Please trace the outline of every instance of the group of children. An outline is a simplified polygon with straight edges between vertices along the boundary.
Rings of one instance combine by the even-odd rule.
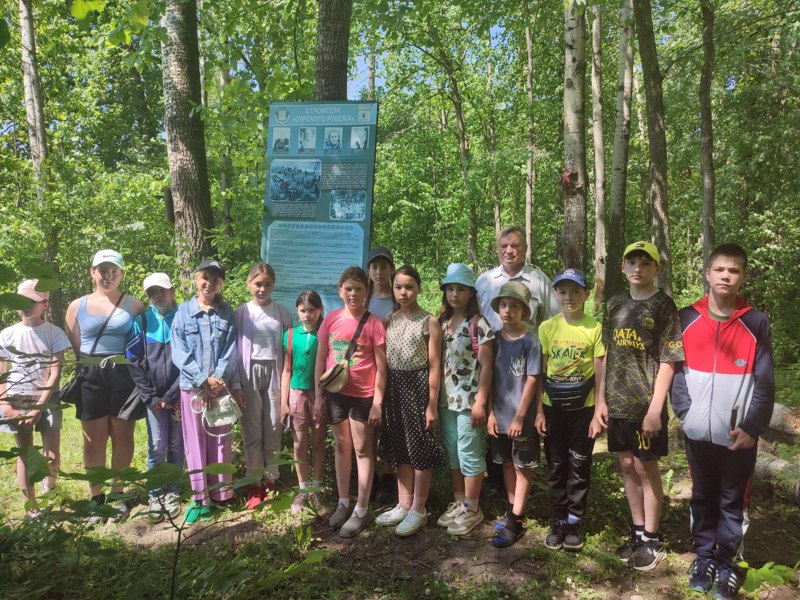
[[[616,555],[636,570],[651,570],[667,553],[659,532],[663,495],[658,460],[667,454],[667,400],[671,389],[674,411],[682,421],[693,482],[691,521],[696,556],[689,583],[720,598],[734,598],[741,582],[734,564],[746,528],[747,492],[754,467],[757,439],[769,423],[774,393],[769,325],[765,317],[737,295],[746,275],[747,256],[738,245],[722,245],[711,254],[706,273],[710,294],[679,313],[672,299],[656,285],[660,254],[650,242],[636,242],[625,249],[622,268],[631,290],[608,301],[602,326],[583,311],[590,291],[584,273],[570,267],[555,275],[552,292],[562,311],[530,331],[531,291],[512,278],[490,303],[503,325],[495,332],[481,315],[472,268],[451,263],[441,284],[442,306],[437,319],[420,307],[421,277],[411,265],[395,268],[392,252],[379,246],[370,252],[367,272],[356,266],[345,270],[337,284],[343,307],[324,316],[320,295],[309,289],[296,298],[298,326],[292,327],[292,314],[271,299],[276,272],[264,262],[253,265],[246,280],[253,299],[234,310],[221,299],[226,274],[218,261],[202,261],[195,273],[196,296],[176,308],[171,282],[165,274],[153,274],[144,281],[151,308],[137,319],[128,351],[134,381],[148,406],[149,467],[166,460],[189,467],[194,498],[185,515],[188,523],[207,518],[231,498],[230,475],[203,472],[207,464],[231,462],[230,426],[211,427],[202,414],[227,394],[240,406],[247,474],[259,481],[248,490],[247,507],[254,508],[272,492],[278,472],[270,462],[279,449],[284,426],[292,431],[299,491],[291,509],[298,513],[306,503],[317,505],[325,461],[325,431],[332,426],[338,503],[328,521],[345,538],[353,537],[374,522],[409,537],[427,524],[426,504],[434,468],[449,466],[453,501],[436,522],[452,535],[466,535],[484,520],[479,501],[488,458],[502,467],[509,509],[494,525],[492,544],[502,549],[522,537],[525,506],[540,457],[540,437],[549,467],[548,488],[554,515],[544,543],[549,549],[581,550],[595,437],[607,429],[609,450],[618,454],[633,527]],[[62,332],[41,319],[48,298],[28,280],[18,290],[33,301],[33,309],[21,312],[22,322],[0,333],[1,366],[12,365],[14,374],[0,388],[5,418],[16,419],[17,444],[30,447],[32,427],[57,432],[56,412],[46,418],[35,407],[51,400],[66,343]],[[378,455],[397,472],[398,505],[375,517],[368,504]],[[150,511],[154,519],[178,513],[177,493],[153,494]],[[42,356],[33,387],[17,379],[25,373],[14,349]],[[31,501],[35,498],[21,459],[18,464],[20,486]],[[351,505],[350,490],[353,451],[357,470],[357,500]],[[57,466],[57,443],[51,432],[43,444]],[[345,375],[330,385],[328,373],[343,366]]]

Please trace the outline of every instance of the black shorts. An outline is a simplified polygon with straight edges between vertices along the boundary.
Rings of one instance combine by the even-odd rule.
[[[109,363],[103,367],[96,365],[83,367],[84,371],[83,381],[81,387],[80,399],[76,405],[76,418],[85,421],[106,417],[118,417],[122,409],[135,387],[127,365]]]
[[[668,416],[666,409],[662,412],[661,421],[661,429],[657,437],[647,440],[642,433],[642,421],[629,421],[624,419],[608,418],[607,447],[610,452],[620,452],[629,451],[643,462],[657,460],[661,457],[668,456]]]
[[[500,465],[505,463],[512,462],[515,467],[522,468],[532,469],[538,466],[540,459],[540,443],[538,434],[534,433],[531,437],[521,438],[512,438],[505,434],[500,434],[496,437],[492,436],[488,437],[492,461],[496,464]]]
[[[349,418],[361,422],[367,422],[373,401],[373,397],[361,398],[343,395],[338,393],[324,392],[326,401],[328,418],[331,424],[337,424]]]

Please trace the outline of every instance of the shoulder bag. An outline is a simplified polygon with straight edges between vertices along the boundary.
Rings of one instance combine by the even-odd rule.
[[[333,393],[338,393],[345,385],[348,379],[349,371],[349,363],[357,348],[357,342],[360,336],[362,330],[371,313],[367,310],[362,317],[352,338],[345,356],[333,366],[324,372],[320,378],[320,385],[327,391]]]

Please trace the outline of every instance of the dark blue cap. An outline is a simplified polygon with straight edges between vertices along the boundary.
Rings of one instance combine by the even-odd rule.
[[[586,277],[582,271],[572,268],[567,268],[558,273],[553,280],[553,285],[554,287],[559,283],[563,281],[571,281],[583,288],[587,289]]]

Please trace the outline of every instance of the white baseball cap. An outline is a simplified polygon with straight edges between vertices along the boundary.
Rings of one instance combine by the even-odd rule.
[[[49,299],[49,292],[36,290],[36,285],[38,284],[38,280],[34,279],[30,279],[22,282],[17,289],[17,294],[21,295],[35,302],[41,302]]]
[[[165,289],[172,289],[173,287],[170,278],[167,274],[160,272],[156,272],[151,274],[144,279],[143,286],[145,292],[152,287],[159,287]]]
[[[103,263],[111,263],[123,270],[125,269],[124,260],[122,256],[119,252],[108,249],[97,251],[92,260],[92,267],[96,267]]]

